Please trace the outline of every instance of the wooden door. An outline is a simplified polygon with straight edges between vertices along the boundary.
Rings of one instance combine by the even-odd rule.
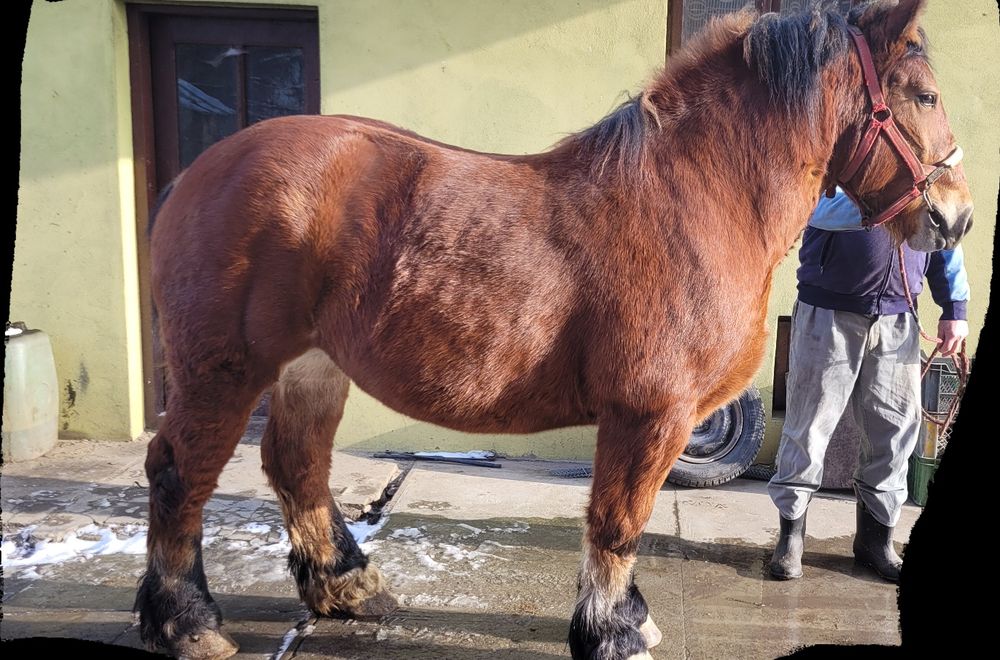
[[[128,10],[136,174],[139,267],[142,308],[147,427],[154,429],[166,406],[167,382],[149,286],[149,218],[158,193],[205,149],[224,137],[256,122],[277,116],[320,113],[317,13],[313,10],[247,9],[129,5]]]

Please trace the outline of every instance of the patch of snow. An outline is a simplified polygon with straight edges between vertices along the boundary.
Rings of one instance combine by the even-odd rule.
[[[125,554],[142,555],[146,552],[147,528],[129,524],[120,529],[127,535],[120,539],[117,533],[118,527],[104,528],[91,524],[70,533],[60,542],[34,538],[31,534],[32,528],[25,529],[19,535],[6,538],[2,543],[2,563],[5,568],[33,567],[41,565],[61,563],[80,558],[87,558],[97,555]]]
[[[427,554],[417,554],[417,560],[426,567],[436,571],[441,571],[446,570],[446,567],[442,564],[436,561]]]
[[[42,576],[36,571],[35,567],[29,567],[28,569],[22,572],[18,576],[18,578],[31,580],[40,579]]]
[[[390,539],[405,538],[419,538],[423,536],[423,532],[418,528],[400,528],[393,531],[388,538]]]
[[[530,527],[528,524],[520,522],[515,522],[513,526],[504,528],[498,528],[490,527],[488,531],[503,533],[525,533],[529,531]]]
[[[475,596],[466,594],[458,594],[446,596],[442,596],[426,594],[417,594],[417,595],[406,597],[405,602],[406,606],[452,607],[456,608],[475,609],[486,609],[489,605],[481,599]]]
[[[268,534],[271,530],[271,526],[266,524],[256,523],[248,523],[239,528],[240,530],[255,534]]]
[[[370,538],[376,534],[380,530],[384,527],[388,520],[387,516],[383,516],[379,521],[374,524],[370,524],[366,522],[346,522],[347,527],[357,543],[361,546]]]

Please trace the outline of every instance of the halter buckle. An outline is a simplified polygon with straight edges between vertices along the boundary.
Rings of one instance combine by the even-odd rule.
[[[891,109],[884,103],[878,103],[873,108],[871,115],[872,120],[880,124],[884,124],[891,120],[893,116]]]

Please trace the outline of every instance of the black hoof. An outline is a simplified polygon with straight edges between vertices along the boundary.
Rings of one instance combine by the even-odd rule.
[[[163,648],[180,657],[197,658],[222,658],[225,645],[219,639],[229,639],[220,629],[222,622],[221,611],[208,592],[206,579],[204,575],[199,546],[194,565],[186,576],[171,579],[169,588],[160,574],[151,568],[141,579],[133,610],[138,617],[140,637],[149,648]],[[200,647],[215,654],[210,656],[195,651]],[[236,645],[229,640],[233,650],[229,655],[235,653]]]
[[[622,601],[603,612],[595,608],[592,601],[584,600],[578,604],[571,622],[569,637],[569,646],[574,660],[626,660],[630,658],[648,658],[649,641],[641,629],[649,618],[648,608],[638,588],[633,584]]]

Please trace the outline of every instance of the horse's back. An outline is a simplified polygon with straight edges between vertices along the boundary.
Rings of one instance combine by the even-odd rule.
[[[526,160],[454,149],[374,120],[316,116],[285,118],[260,123],[211,147],[185,172],[162,207],[153,232],[153,284],[169,340],[188,342],[193,331],[248,345],[255,352],[285,361],[311,344],[324,348],[357,384],[396,409],[444,424],[478,418],[482,430],[496,430],[517,423],[518,411],[530,400],[537,428],[579,422],[577,388],[554,387],[575,366],[578,342],[566,340],[579,298],[572,266],[550,235],[553,207],[544,178]],[[537,394],[542,381],[549,381],[548,394]]]

